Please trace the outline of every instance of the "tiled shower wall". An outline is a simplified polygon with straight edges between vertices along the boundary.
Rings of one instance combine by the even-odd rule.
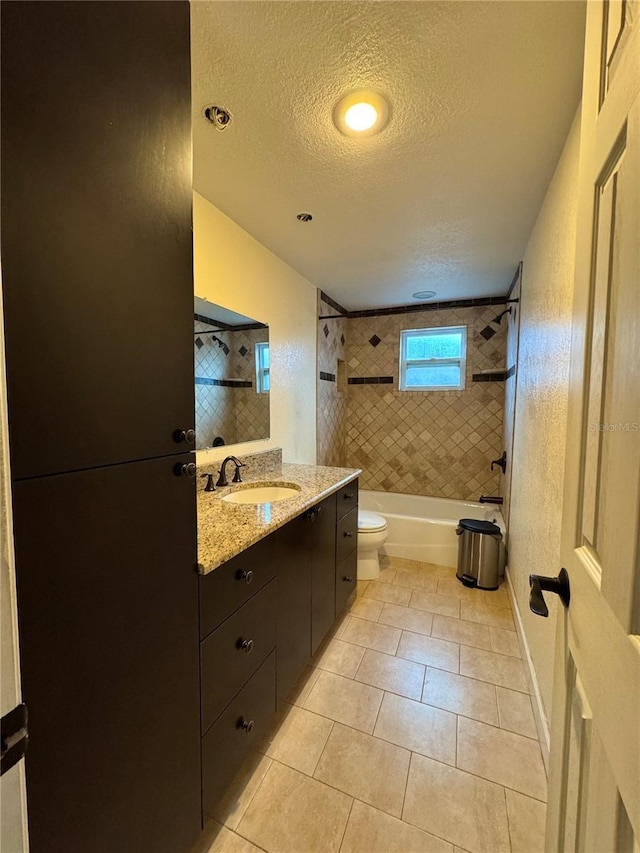
[[[344,462],[324,462],[320,447],[337,446],[343,434],[343,426],[338,416],[318,415],[318,464],[344,464],[362,469],[361,486],[369,489],[476,501],[481,494],[498,495],[500,486],[500,469],[490,470],[490,463],[501,456],[505,381],[473,381],[471,375],[490,370],[501,371],[505,366],[506,324],[491,323],[505,307],[494,305],[325,321],[326,325],[345,324],[347,373],[350,379],[384,378],[384,382],[348,385],[346,411],[346,433]],[[407,392],[398,390],[400,330],[439,326],[467,325],[466,388],[462,391]],[[324,360],[318,370],[333,372],[329,356],[333,349],[327,342],[332,335],[324,333],[324,323],[320,321],[319,348]]]
[[[196,435],[196,449],[203,449],[212,446],[214,438],[221,437],[227,445],[269,437],[269,394],[257,394],[255,386],[255,343],[268,340],[268,329],[252,329],[236,331],[216,331],[215,336],[223,342],[223,347],[213,340],[212,334],[197,335],[213,328],[207,324],[195,319],[194,325]],[[230,387],[212,384],[212,380],[233,380],[244,383],[245,387]]]
[[[347,403],[346,368],[345,362],[347,329],[348,320],[340,315],[338,311],[322,300],[319,290],[319,317],[330,315],[338,319],[319,320],[318,331],[317,423],[317,464],[342,467],[346,465],[346,445]]]

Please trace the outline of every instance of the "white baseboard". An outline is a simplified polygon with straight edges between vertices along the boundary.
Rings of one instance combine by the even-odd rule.
[[[523,660],[525,662],[534,714],[544,764],[548,777],[549,769],[550,739],[549,727],[544,712],[539,684],[525,633],[521,615],[510,579],[508,567],[505,572],[518,638]]]

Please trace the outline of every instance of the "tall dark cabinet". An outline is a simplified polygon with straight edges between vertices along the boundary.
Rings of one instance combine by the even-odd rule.
[[[189,474],[189,431],[194,425],[193,384],[189,3],[164,2],[2,2],[2,264],[23,698],[29,709],[29,747],[26,765],[30,850],[75,853],[178,853],[188,849],[200,829],[200,735],[195,490]]]

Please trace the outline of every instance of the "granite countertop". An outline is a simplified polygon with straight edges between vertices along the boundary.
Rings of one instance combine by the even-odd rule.
[[[286,500],[257,505],[245,505],[233,504],[222,501],[222,497],[236,490],[245,488],[253,481],[248,479],[240,485],[205,493],[198,480],[197,508],[198,518],[198,565],[200,574],[207,574],[285,524],[359,476],[361,470],[342,468],[283,463],[279,473],[270,473],[252,480],[263,485],[298,485],[301,491],[294,497]]]

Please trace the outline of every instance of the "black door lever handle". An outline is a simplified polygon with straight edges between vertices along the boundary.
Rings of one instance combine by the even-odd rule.
[[[559,575],[556,577],[541,576],[533,574],[529,575],[529,581],[531,589],[529,602],[531,611],[535,614],[544,617],[548,617],[549,613],[543,594],[543,590],[555,593],[559,596],[565,608],[569,606],[570,600],[570,586],[568,573],[565,568],[561,568]]]

